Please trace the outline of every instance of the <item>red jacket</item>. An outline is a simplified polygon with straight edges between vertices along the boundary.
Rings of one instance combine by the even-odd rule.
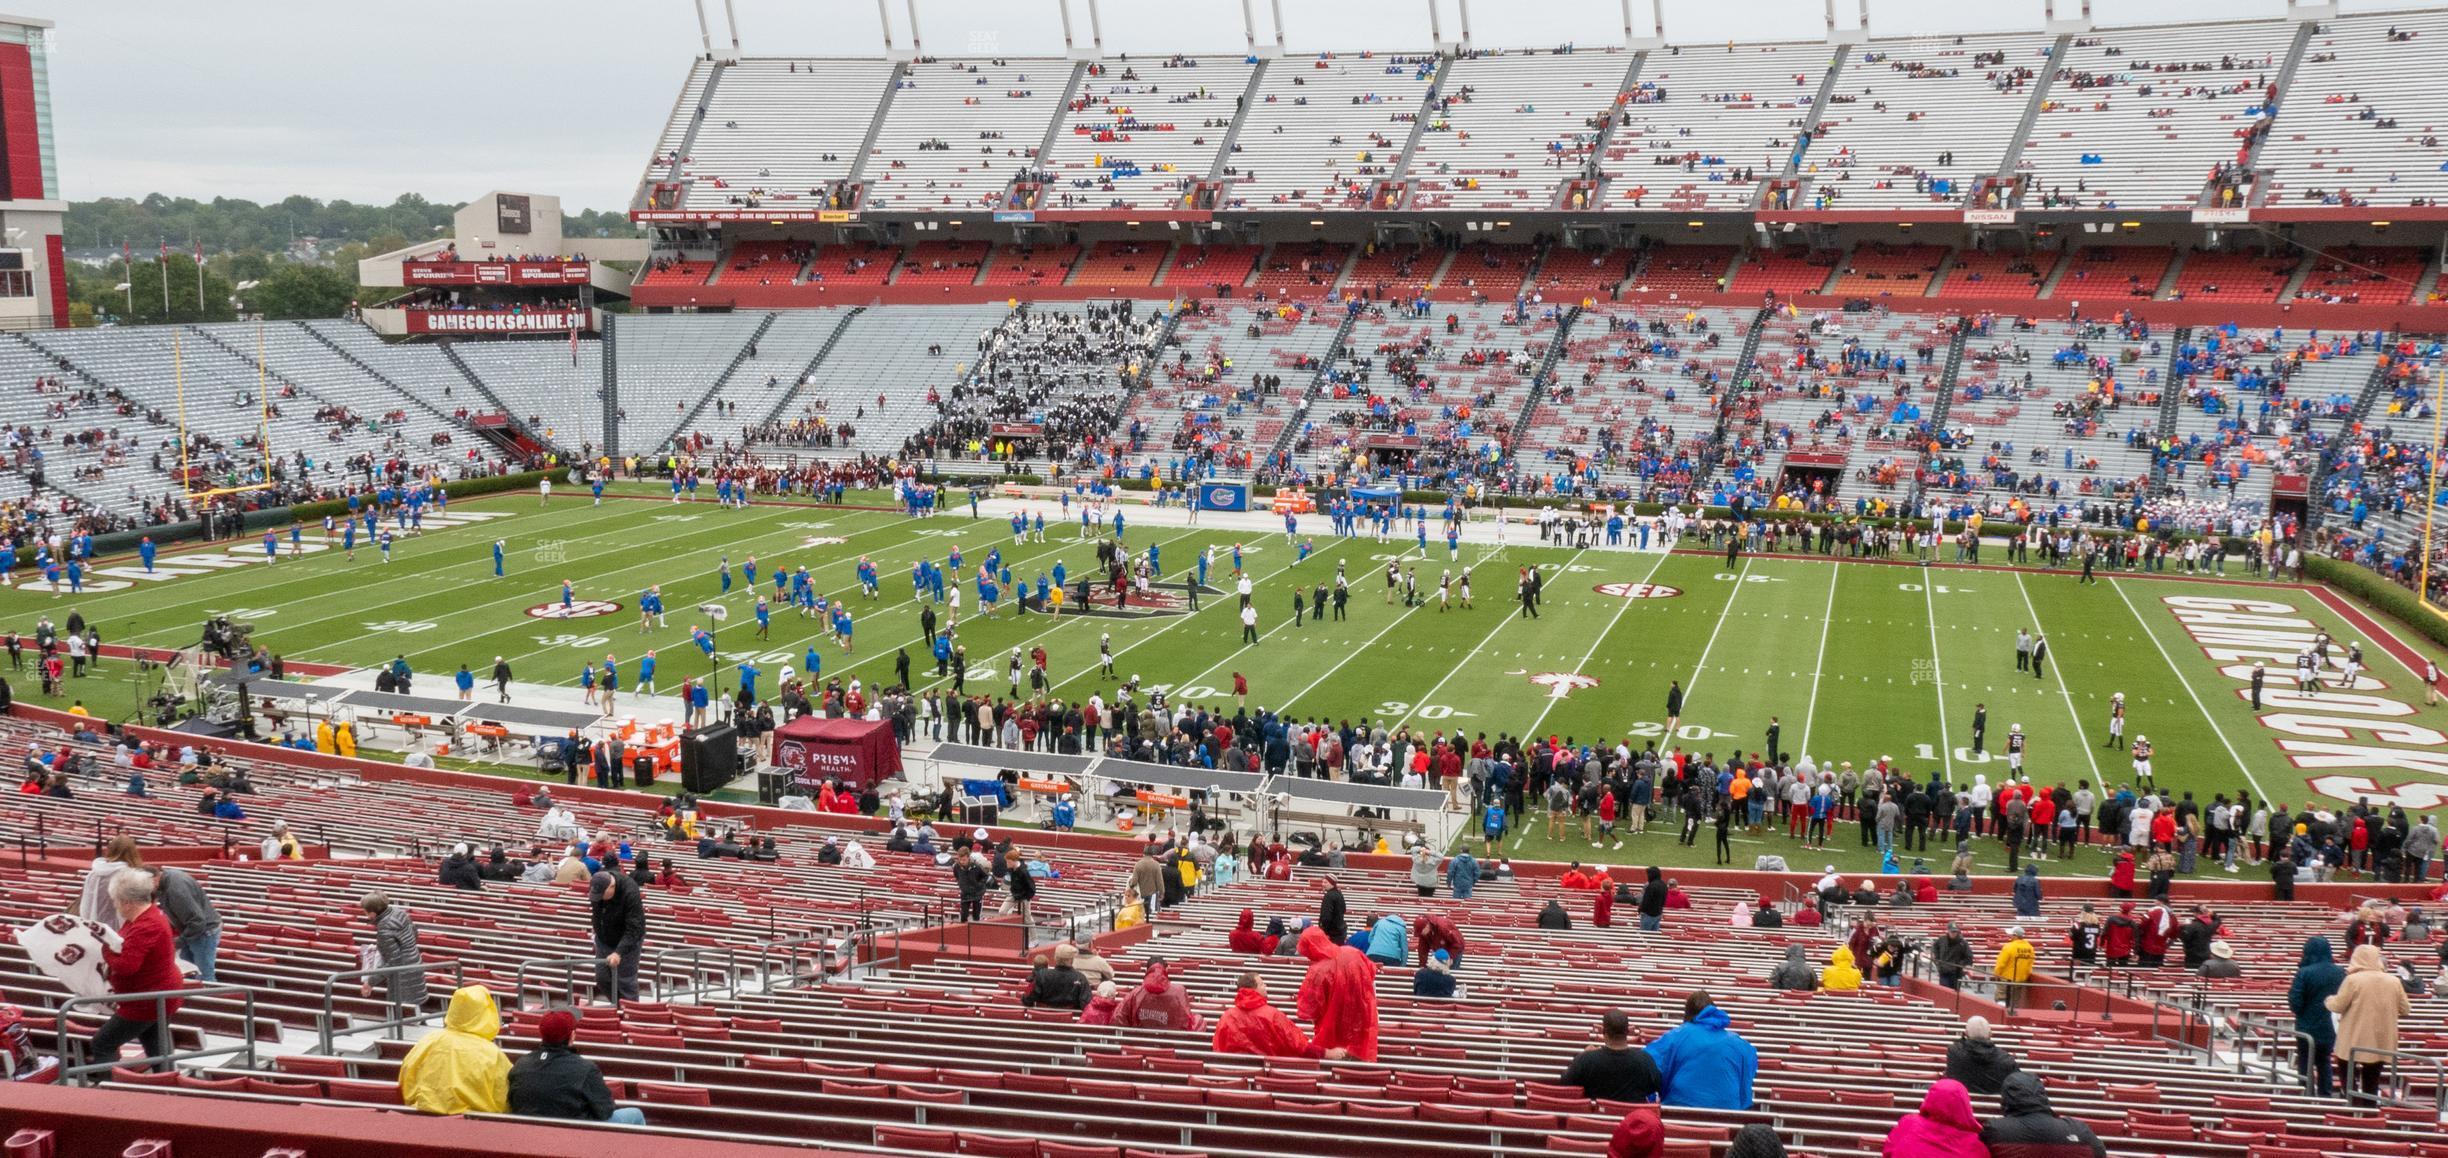
[[[1311,926],[1303,931],[1298,942],[1299,953],[1311,963],[1299,989],[1296,1006],[1299,1016],[1313,1024],[1313,1044],[1321,1051],[1342,1048],[1355,1061],[1377,1061],[1378,1010],[1374,984],[1377,967],[1356,948],[1334,944],[1319,927]]]
[[[1245,1054],[1269,1057],[1319,1057],[1323,1051],[1310,1041],[1290,1019],[1270,1005],[1263,994],[1253,989],[1240,989],[1233,1005],[1218,1019],[1211,1043],[1213,1050],[1220,1053]]]
[[[141,914],[121,926],[122,948],[117,952],[103,951],[113,991],[122,994],[177,990],[185,987],[175,955],[175,939],[167,920],[158,906],[148,906]],[[158,1010],[152,1001],[122,1002],[115,1008],[118,1016],[130,1021],[155,1021]],[[175,1014],[183,1003],[176,999],[165,1002],[158,1012],[164,1016]]]
[[[1168,969],[1161,963],[1152,963],[1146,969],[1142,984],[1122,997],[1113,1014],[1112,1024],[1125,1027],[1170,1029],[1194,1032],[1204,1028],[1203,1020],[1192,1006],[1188,995],[1182,987],[1170,982]]]

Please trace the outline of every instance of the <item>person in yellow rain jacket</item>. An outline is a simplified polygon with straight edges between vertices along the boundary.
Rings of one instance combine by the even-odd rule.
[[[343,722],[335,729],[334,738],[336,745],[336,754],[346,757],[354,757],[357,753],[357,743],[352,722]]]
[[[2022,928],[2018,926],[2007,929],[2008,940],[2002,945],[1994,963],[1993,971],[1999,983],[1999,998],[2001,1003],[2010,1009],[2018,1007],[2023,990],[2032,978],[2036,956],[2033,945],[2026,939]]]
[[[315,742],[317,751],[327,754],[337,753],[337,746],[334,726],[328,719],[317,723],[315,727]]]
[[[508,1079],[512,1064],[495,1041],[501,1027],[497,1004],[487,988],[476,984],[458,989],[452,996],[443,1029],[422,1039],[405,1057],[398,1072],[402,1102],[418,1111],[431,1114],[506,1113],[508,1109]]]
[[[1828,991],[1854,991],[1860,988],[1862,977],[1849,947],[1839,946],[1832,951],[1828,968],[1821,973],[1821,988]]]

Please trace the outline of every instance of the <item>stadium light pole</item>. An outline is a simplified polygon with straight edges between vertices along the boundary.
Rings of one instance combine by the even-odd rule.
[[[916,9],[915,0],[904,0],[911,34],[913,56],[923,56],[922,41]]]
[[[1249,55],[1256,56],[1257,50],[1255,37],[1254,6],[1251,0],[1242,0],[1241,5],[1242,13],[1244,18],[1245,36],[1248,46]]]
[[[1288,51],[1284,25],[1281,0],[1269,0],[1273,20],[1277,51],[1280,56]]]
[[[726,22],[730,37],[730,43],[735,59],[741,54],[741,44],[737,26],[733,0],[724,0],[724,7]]]
[[[1058,14],[1061,21],[1066,53],[1076,50],[1073,18],[1069,8],[1068,0],[1057,0]]]
[[[1441,17],[1438,5],[1438,0],[1427,0],[1428,13],[1430,19],[1433,45],[1441,49],[1445,43],[1441,27]]]
[[[1469,0],[1457,0],[1460,14],[1460,28],[1461,34],[1460,45],[1461,49],[1466,51],[1470,48],[1473,39],[1471,30],[1469,6]]]
[[[891,33],[888,0],[877,0],[879,15],[879,24],[883,37],[886,58],[891,58],[894,51]]]
[[[1102,58],[1101,12],[1097,0],[1088,0],[1088,5],[1091,28],[1092,44],[1096,57]]]
[[[712,52],[710,33],[710,29],[704,4],[704,0],[695,0],[694,5],[697,18],[700,28],[703,53],[706,57],[711,58]]]

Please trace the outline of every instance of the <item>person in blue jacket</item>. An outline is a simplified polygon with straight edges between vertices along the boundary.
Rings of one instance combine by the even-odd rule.
[[[2037,918],[2040,914],[2042,895],[2041,883],[2035,865],[2025,864],[2022,875],[2016,879],[2013,885],[2013,907],[2018,917]]]
[[[2288,1003],[2294,1018],[2295,1030],[2310,1041],[2296,1041],[2298,1071],[2314,1081],[2319,1097],[2329,1097],[2335,1094],[2332,1068],[2328,1063],[2336,1038],[2335,1021],[2325,1002],[2338,991],[2346,974],[2336,963],[2333,949],[2326,937],[2316,936],[2306,939],[2299,968],[2290,985]]]
[[[1500,798],[1492,795],[1486,807],[1483,818],[1484,852],[1491,857],[1495,855],[1497,845],[1506,831],[1506,810]]]
[[[1730,1017],[1713,1003],[1707,991],[1699,989],[1686,997],[1684,1023],[1645,1046],[1661,1077],[1660,1101],[1663,1105],[1728,1110],[1749,1110],[1753,1104],[1753,1083],[1758,1067],[1758,1050],[1730,1029]]]
[[[1449,860],[1446,871],[1447,882],[1452,895],[1457,900],[1468,900],[1481,874],[1478,862],[1464,849],[1459,849]]]
[[[1058,832],[1069,832],[1073,830],[1076,822],[1076,809],[1068,796],[1059,797],[1052,810],[1052,830]]]
[[[1399,916],[1387,915],[1379,918],[1370,929],[1368,943],[1363,953],[1371,960],[1390,967],[1402,967],[1407,964],[1409,940],[1407,927]]]

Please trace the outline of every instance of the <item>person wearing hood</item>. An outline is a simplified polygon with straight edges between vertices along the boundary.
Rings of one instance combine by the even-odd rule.
[[[1358,950],[1333,942],[1322,927],[1304,929],[1297,942],[1298,953],[1310,963],[1296,997],[1296,1015],[1311,1024],[1312,1043],[1324,1051],[1342,1050],[1347,1057],[1363,1061],[1377,1061],[1378,1007],[1374,984],[1378,967]]]
[[[2107,917],[2103,922],[2101,938],[2101,952],[2108,964],[2114,967],[2124,967],[2130,964],[2135,947],[2139,926],[2133,902],[2127,901],[2120,904],[2118,912]]]
[[[2006,929],[2008,940],[2002,945],[1994,961],[1992,971],[1999,984],[1999,999],[2001,1004],[2011,1010],[2020,1004],[2024,988],[2031,982],[2037,953],[2020,926]]]
[[[1081,1012],[1080,1023],[1086,1025],[1112,1025],[1119,1002],[1117,987],[1113,981],[1108,980],[1099,984],[1086,1009]]]
[[[1365,952],[1370,960],[1384,966],[1398,968],[1408,965],[1409,935],[1407,927],[1399,916],[1389,914],[1379,918],[1371,927]]]
[[[1341,944],[1347,941],[1350,935],[1347,925],[1347,910],[1345,898],[1334,878],[1325,876],[1319,914],[1315,924],[1335,943]]]
[[[572,1043],[577,1020],[570,1010],[558,1009],[545,1013],[536,1031],[542,1045],[510,1066],[507,1082],[508,1113],[524,1117],[584,1121],[607,1121],[615,1124],[642,1125],[645,1121],[642,1111],[633,1107],[617,1107],[598,1066],[577,1052]]]
[[[1658,931],[1662,924],[1662,918],[1667,906],[1668,890],[1662,871],[1657,865],[1647,867],[1647,880],[1643,888],[1639,905],[1639,927],[1644,931]]]
[[[1425,955],[1423,966],[1414,973],[1412,993],[1416,997],[1445,999],[1454,997],[1457,983],[1452,975],[1449,954],[1441,949]]]
[[[2137,934],[2137,957],[2141,967],[2158,968],[2163,966],[2168,945],[2175,935],[2177,926],[2173,916],[2164,905],[2154,905],[2144,918]]]
[[[1454,898],[1458,900],[1468,900],[1481,876],[1481,869],[1478,861],[1465,849],[1457,850],[1444,867],[1446,882]]]
[[[1151,957],[1144,968],[1141,984],[1122,997],[1113,1014],[1112,1025],[1131,1028],[1144,1028],[1198,1032],[1205,1028],[1203,1019],[1192,1006],[1189,995],[1184,988],[1171,982],[1168,963],[1161,957]]]
[[[1238,916],[1234,929],[1228,933],[1227,942],[1229,950],[1235,953],[1266,955],[1273,953],[1275,939],[1255,932],[1254,911],[1245,907]]]
[[[2109,896],[2116,898],[2130,898],[2135,895],[2136,883],[2136,867],[2134,855],[2130,849],[2118,851],[2109,874]]]
[[[851,870],[873,870],[876,866],[876,862],[872,854],[859,841],[848,841],[843,847],[841,858],[841,867]]]
[[[1568,931],[1573,927],[1570,918],[1558,899],[1550,898],[1540,912],[1536,921],[1537,927],[1543,930]]]
[[[1786,947],[1784,960],[1772,973],[1768,984],[1779,990],[1808,992],[1817,990],[1819,983],[1818,973],[1809,964],[1805,948],[1797,943]]]
[[[1988,1158],[2106,1158],[2106,1149],[2087,1124],[2055,1115],[2041,1079],[2027,1072],[2018,1072],[2006,1078],[2000,1093],[2000,1113],[1980,1130],[1979,1141],[1987,1147]]]
[[[2411,1011],[2411,1003],[2402,985],[2387,966],[2377,945],[2365,944],[2353,948],[2342,984],[2324,1003],[2336,1022],[2332,1050],[2348,1095],[2358,1101],[2376,1099],[2388,1056],[2399,1049],[2399,1024]]]
[[[2296,1031],[2310,1040],[2297,1042],[2297,1069],[2315,1085],[2318,1096],[2328,1097],[2334,1094],[2333,1069],[2328,1061],[2334,1051],[2336,1024],[2326,1003],[2328,998],[2338,992],[2346,974],[2335,962],[2333,948],[2326,937],[2316,936],[2306,939],[2298,969],[2291,982],[2287,999]]]
[[[1882,1144],[1881,1158],[1989,1158],[1989,1150],[1980,1139],[1981,1125],[1974,1115],[1966,1085],[1951,1078],[1942,1078],[1931,1085],[1917,1113],[1903,1117],[1890,1131]]]
[[[1612,1133],[1605,1151],[1606,1158],[1659,1158],[1663,1155],[1666,1136],[1659,1108],[1653,1104],[1632,1107],[1619,1122]]]
[[[1423,955],[1441,952],[1446,953],[1448,966],[1455,971],[1461,968],[1466,945],[1463,935],[1451,919],[1439,913],[1431,913],[1421,918],[1417,935],[1418,945]]]
[[[406,1055],[397,1072],[402,1103],[421,1112],[442,1115],[508,1112],[508,1079],[513,1066],[496,1042],[500,1028],[499,1010],[489,990],[480,984],[459,988],[451,997],[443,1028],[422,1038]]]
[[[1736,1133],[1723,1158],[1787,1158],[1788,1151],[1772,1125],[1755,1122],[1745,1126]]]
[[[1839,946],[1831,951],[1829,967],[1822,972],[1820,984],[1824,990],[1832,992],[1856,991],[1861,987],[1862,975],[1856,965],[1853,951],[1847,946]]]
[[[1302,1032],[1292,1020],[1269,1003],[1265,979],[1253,971],[1239,975],[1234,1003],[1218,1019],[1210,1044],[1214,1052],[1269,1057],[1339,1058],[1347,1056],[1342,1049],[1326,1050]],[[1305,928],[1303,937],[1317,930]]]
[[[1963,977],[1973,965],[1975,959],[1973,949],[1956,922],[1948,922],[1944,934],[1931,943],[1931,962],[1941,985],[1949,989],[1960,989]]]
[[[2016,916],[2027,919],[2039,917],[2041,911],[2042,891],[2037,866],[2026,864],[2013,886],[2013,905]]]
[[[1961,1036],[1948,1046],[1945,1077],[1961,1083],[1968,1090],[1986,1095],[1996,1095],[2002,1090],[2006,1080],[2020,1071],[2018,1063],[1992,1041],[1992,1026],[1985,1017],[1975,1016],[1966,1021]]]
[[[1645,1046],[1660,1075],[1660,1101],[1665,1105],[1712,1109],[1749,1110],[1753,1103],[1753,1082],[1758,1069],[1758,1050],[1730,1029],[1731,1018],[1712,1002],[1705,989],[1686,996],[1684,1022]]]

